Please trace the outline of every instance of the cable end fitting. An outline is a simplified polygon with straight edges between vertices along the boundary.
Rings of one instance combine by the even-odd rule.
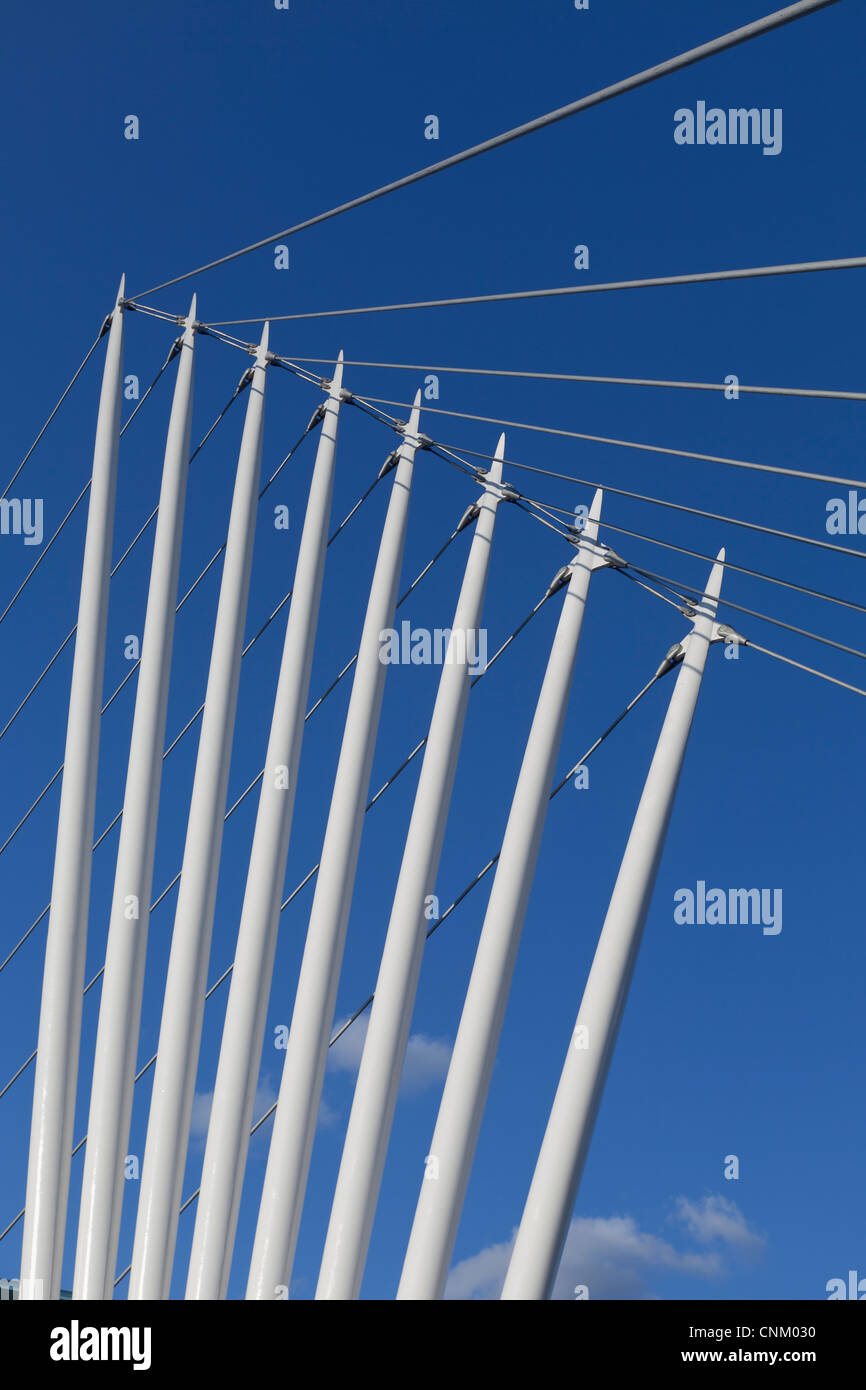
[[[396,467],[400,452],[396,450],[391,452],[385,461],[377,476],[377,481],[380,480]]]
[[[573,571],[571,566],[566,565],[561,568],[554,577],[549,586],[545,595],[545,599],[551,597],[563,587],[570,582]]]
[[[682,662],[685,654],[685,649],[682,643],[678,643],[672,646],[659,666],[655,674],[654,679],[658,679],[663,676],[669,671]]]
[[[711,642],[721,641],[731,645],[744,646],[748,644],[748,640],[738,632],[726,624],[715,624],[713,630],[711,638]]]
[[[455,534],[458,534],[475,520],[481,511],[478,502],[473,502],[466,510],[458,524]]]

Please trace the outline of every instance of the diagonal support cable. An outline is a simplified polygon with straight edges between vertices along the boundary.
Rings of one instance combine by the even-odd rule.
[[[134,298],[154,293],[285,238],[453,167],[633,90],[767,33],[834,4],[838,0],[800,0],[792,4],[628,77],[392,182],[251,244],[152,287]]]

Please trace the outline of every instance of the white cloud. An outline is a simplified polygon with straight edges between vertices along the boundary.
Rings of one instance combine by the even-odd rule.
[[[400,1092],[404,1095],[417,1094],[445,1078],[453,1045],[446,1039],[431,1038],[421,1034],[412,1034],[409,1039],[401,1080]],[[331,1072],[358,1075],[369,1021],[367,1016],[361,1016],[339,1039],[329,1051],[328,1067]]]
[[[722,1253],[715,1250],[681,1250],[659,1236],[641,1230],[632,1216],[616,1216],[608,1218],[577,1218],[570,1225],[552,1297],[560,1300],[573,1298],[576,1285],[586,1285],[591,1299],[655,1299],[650,1280],[654,1274],[679,1273],[702,1279],[720,1279],[730,1271]],[[706,1197],[694,1203],[683,1197],[677,1200],[677,1217],[698,1244],[718,1241],[740,1252],[759,1248],[763,1239],[751,1231],[736,1204],[722,1197]],[[514,1234],[510,1240],[488,1247],[451,1269],[444,1297],[459,1300],[499,1298],[513,1247]]]
[[[460,1262],[450,1270],[443,1296],[447,1299],[461,1300],[478,1299],[496,1299],[500,1296],[511,1253],[514,1237],[514,1232],[510,1241],[487,1247],[475,1255]]]

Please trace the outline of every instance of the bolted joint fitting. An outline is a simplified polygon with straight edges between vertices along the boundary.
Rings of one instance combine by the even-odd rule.
[[[565,525],[565,533],[571,544],[577,546],[583,541],[589,542],[599,553],[603,552],[608,559],[608,563],[614,568],[622,568],[628,565],[611,547],[598,540],[591,541],[586,533],[586,524],[582,526],[570,525]]]
[[[487,488],[502,502],[517,502],[521,500],[521,494],[509,483],[504,481],[496,482],[491,481],[490,472],[480,466],[476,466],[473,471],[476,482]]]
[[[568,527],[567,532],[570,542],[579,553],[583,553],[588,560],[592,571],[603,568],[608,568],[625,571],[628,567],[628,563],[607,545],[599,540],[590,538],[580,527]]]

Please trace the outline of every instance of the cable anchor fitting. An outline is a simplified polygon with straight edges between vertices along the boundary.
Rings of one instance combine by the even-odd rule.
[[[685,646],[681,643],[676,643],[671,647],[655,673],[654,679],[658,679],[663,676],[669,671],[681,663],[685,655]]]
[[[561,567],[548,587],[545,596],[545,600],[556,593],[570,581],[572,574],[572,569],[570,565],[566,565]]]
[[[480,512],[480,504],[476,501],[471,504],[465,511],[458,524],[455,534],[458,534],[475,520],[478,516]]]
[[[384,477],[396,466],[399,458],[399,450],[394,450],[388,455],[377,476],[377,482]]]

